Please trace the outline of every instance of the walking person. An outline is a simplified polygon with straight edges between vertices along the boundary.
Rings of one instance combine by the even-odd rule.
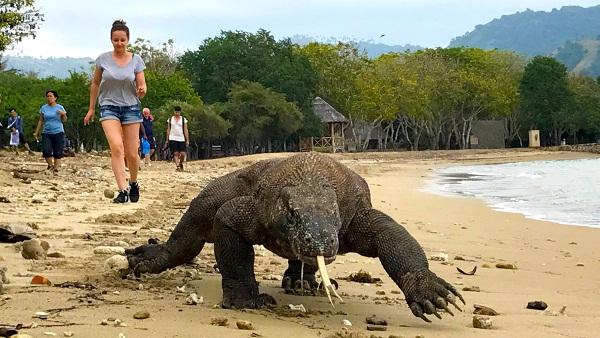
[[[166,142],[167,140],[176,166],[176,171],[184,171],[183,163],[186,153],[186,147],[189,146],[189,136],[187,124],[187,119],[181,115],[181,107],[175,105],[174,110],[174,115],[167,121]]]
[[[25,138],[25,134],[23,132],[23,121],[21,116],[17,112],[15,108],[10,108],[9,112],[11,116],[8,119],[8,129],[10,129],[12,133],[18,132],[19,136],[19,143],[24,145],[25,149],[30,153],[28,154],[33,154],[33,151],[31,150],[29,145]]]
[[[67,119],[67,114],[65,108],[56,102],[59,96],[56,91],[50,90],[46,92],[46,99],[48,103],[41,107],[39,114],[40,114],[36,128],[33,135],[36,139],[43,125],[42,136],[42,156],[45,158],[48,165],[47,169],[53,171],[54,174],[58,173],[61,166],[61,160],[63,156],[64,138],[64,128],[63,124]]]
[[[153,132],[153,125],[154,119],[150,112],[150,108],[144,108],[142,111],[143,119],[142,123],[143,127],[143,131],[145,132],[145,139],[141,129],[139,134],[141,144],[143,145],[144,138],[149,144],[149,149],[147,154],[143,154],[143,159],[145,164],[150,166],[151,158],[155,151],[156,146],[155,139]],[[143,150],[144,146],[139,147]]]
[[[130,37],[130,33],[125,21],[117,20],[113,23],[110,33],[110,37],[113,47],[113,51],[102,53],[95,61],[95,68],[90,91],[89,109],[84,119],[84,125],[88,124],[94,119],[97,99],[100,107],[100,121],[109,144],[111,155],[111,165],[119,191],[118,196],[112,201],[116,203],[135,202],[139,201],[139,187],[137,179],[139,169],[139,165],[129,165],[130,180],[128,185],[126,174],[125,157],[127,162],[135,164],[139,163],[138,158],[139,131],[142,118],[139,106],[141,98],[145,96],[147,88],[144,74],[145,64],[140,56],[126,50]]]

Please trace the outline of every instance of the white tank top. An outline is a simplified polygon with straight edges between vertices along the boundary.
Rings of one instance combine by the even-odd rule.
[[[178,120],[180,121],[175,121],[174,117],[170,117],[170,129],[169,140],[171,141],[175,141],[184,142],[185,140],[185,136],[183,130],[183,125],[182,120],[186,125],[188,120],[184,118],[186,117],[182,117]]]

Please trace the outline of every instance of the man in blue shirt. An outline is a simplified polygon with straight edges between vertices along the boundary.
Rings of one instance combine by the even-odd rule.
[[[19,134],[20,144],[23,144],[29,153],[30,154],[34,154],[30,147],[25,138],[23,131],[23,121],[21,116],[19,116],[15,108],[10,108],[10,115],[11,115],[8,119],[8,124],[7,128],[12,132],[18,131]]]

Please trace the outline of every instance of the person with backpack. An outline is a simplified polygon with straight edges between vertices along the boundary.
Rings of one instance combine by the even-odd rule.
[[[183,164],[186,152],[186,147],[189,146],[189,136],[187,124],[187,119],[181,115],[181,107],[175,105],[174,110],[174,115],[167,121],[166,140],[168,142],[176,167],[176,171],[183,171]]]
[[[8,119],[8,124],[7,129],[10,129],[12,135],[19,134],[19,141],[17,147],[19,143],[22,144],[29,153],[29,154],[33,154],[33,151],[31,150],[29,145],[25,138],[23,131],[23,121],[21,116],[17,112],[15,108],[10,108],[9,112],[11,116]]]

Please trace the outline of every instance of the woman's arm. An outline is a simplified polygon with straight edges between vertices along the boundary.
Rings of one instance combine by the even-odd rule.
[[[37,140],[37,135],[38,135],[44,120],[44,119],[43,115],[40,115],[38,121],[35,132],[34,131],[33,135]]]
[[[139,71],[141,72],[136,73],[136,82],[138,87],[137,91],[137,95],[140,99],[144,97],[146,94],[147,89],[146,85],[145,76],[143,71]]]
[[[102,71],[96,66],[94,73],[92,81],[90,88],[90,95],[88,112],[84,118],[84,125],[89,124],[90,120],[93,120],[95,113],[95,109],[96,101],[98,96],[99,88],[100,83],[102,79]]]

